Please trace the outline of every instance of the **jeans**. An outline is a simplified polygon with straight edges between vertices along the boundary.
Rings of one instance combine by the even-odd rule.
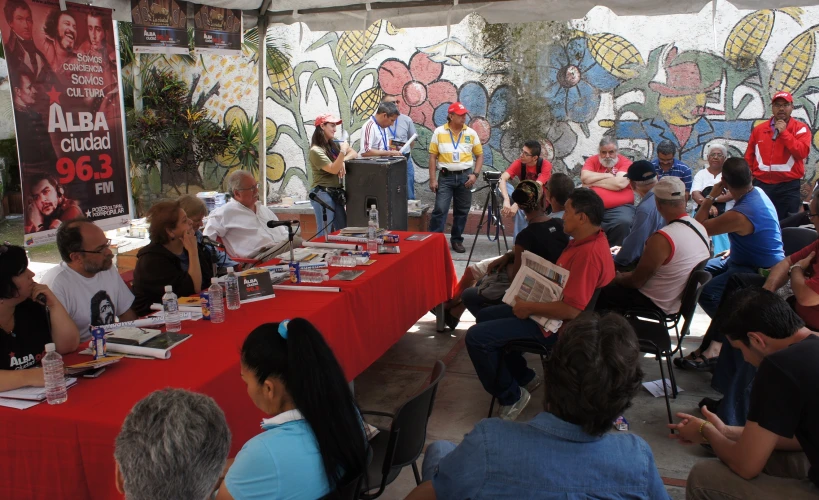
[[[478,292],[478,287],[475,286],[465,289],[461,296],[461,300],[468,311],[475,317],[477,317],[479,312],[484,309],[491,306],[498,305],[498,301],[489,301],[481,296]]]
[[[787,217],[791,214],[796,214],[799,210],[801,203],[800,180],[796,179],[778,184],[769,184],[753,179],[753,185],[762,189],[770,199],[776,209],[778,219],[781,220]]]
[[[465,185],[472,170],[468,169],[460,172],[449,173],[445,175],[440,171],[438,175],[438,185],[433,212],[430,219],[429,228],[430,232],[444,232],[450,204],[453,203],[453,220],[450,241],[463,243],[464,239],[462,235],[465,228],[468,214],[471,207],[472,193]]]
[[[325,231],[322,215],[323,208],[316,201],[311,201],[311,205],[313,209],[316,218],[317,236],[321,236],[325,234],[345,228],[347,225],[345,207],[341,205],[337,205],[331,196],[326,191],[313,188],[312,192],[316,193],[317,197],[332,207],[334,211],[327,210],[327,222],[328,226]]]
[[[754,366],[744,360],[742,353],[736,349],[728,342],[724,342],[722,346],[712,380],[712,387],[723,394],[723,398],[718,408],[717,415],[726,425],[739,426],[745,426],[750,404],[750,397],[757,370]]]
[[[610,246],[621,246],[625,238],[628,234],[635,215],[636,209],[635,205],[631,204],[627,204],[605,210],[602,225]]]
[[[557,341],[557,333],[546,337],[538,324],[530,319],[522,320],[514,316],[512,307],[506,304],[502,304],[481,309],[476,318],[476,324],[469,329],[465,337],[466,348],[481,382],[486,391],[497,397],[501,405],[507,406],[516,403],[521,396],[520,387],[528,384],[536,375],[534,371],[528,367],[522,352],[512,352],[504,355],[501,351],[508,342],[515,340],[533,340],[548,348]],[[502,370],[497,371],[503,354]]]
[[[406,154],[405,157],[407,160],[407,192],[408,200],[412,200],[416,199],[415,194],[415,187],[414,166],[411,154]]]
[[[522,209],[519,208],[514,217],[514,232],[513,237],[517,239],[517,236],[522,230],[528,226],[528,222]],[[506,183],[507,188],[507,192],[510,197],[510,205],[515,203],[511,199],[511,195],[515,189],[510,182]]]
[[[702,352],[707,349],[712,341],[724,342],[724,336],[720,322],[730,314],[725,305],[726,299],[730,297],[735,291],[754,286],[762,287],[767,279],[757,273],[739,273],[731,275],[726,282],[716,315],[712,317],[711,322],[704,336],[699,349]]]
[[[704,269],[712,275],[712,279],[703,287],[700,298],[698,302],[707,315],[713,319],[716,315],[717,311],[723,292],[730,277],[735,274],[740,273],[756,273],[758,270],[748,266],[733,264],[730,258],[723,260],[720,256],[709,260]]]
[[[432,479],[438,467],[438,465],[443,458],[454,450],[458,446],[450,441],[440,440],[432,443],[427,447],[424,453],[424,458],[422,466],[422,481],[428,481]]]

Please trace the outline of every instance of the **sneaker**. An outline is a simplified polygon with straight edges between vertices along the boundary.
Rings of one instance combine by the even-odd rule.
[[[530,394],[534,394],[537,389],[542,385],[543,381],[541,377],[536,374],[534,378],[527,384],[525,388]]]
[[[527,406],[531,398],[530,393],[524,388],[520,388],[521,395],[518,401],[512,405],[507,406],[503,405],[499,405],[499,417],[504,420],[514,421]]]

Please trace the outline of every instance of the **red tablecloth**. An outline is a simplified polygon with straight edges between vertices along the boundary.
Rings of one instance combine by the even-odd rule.
[[[358,267],[366,272],[352,282],[332,281],[326,284],[342,287],[342,293],[279,291],[273,299],[245,304],[237,311],[227,311],[227,322],[215,325],[204,321],[183,323],[183,332],[193,334],[192,338],[175,348],[170,360],[125,359],[110,368],[98,379],[82,379],[70,390],[67,403],[56,406],[41,404],[24,411],[0,407],[0,497],[17,499],[36,498],[48,499],[121,498],[114,486],[114,441],[125,417],[135,403],[153,391],[166,387],[185,388],[211,395],[225,412],[232,434],[231,457],[235,455],[246,441],[259,432],[262,414],[251,402],[239,374],[239,349],[246,335],[257,325],[301,316],[311,321],[323,333],[351,381],[391,347],[426,311],[449,298],[457,279],[445,237],[437,233],[423,241],[404,241],[411,233],[399,232],[401,254],[376,256],[374,265]],[[65,361],[72,364],[88,358],[70,354]],[[329,275],[334,276],[340,270],[333,268]]]

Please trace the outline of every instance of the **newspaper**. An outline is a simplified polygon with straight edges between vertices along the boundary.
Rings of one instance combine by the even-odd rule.
[[[504,303],[514,307],[517,300],[546,303],[562,300],[563,290],[569,277],[568,271],[528,251],[524,251],[522,255],[522,262],[519,271],[502,299]],[[553,319],[534,315],[529,317],[549,332],[556,332],[562,324],[562,320]]]

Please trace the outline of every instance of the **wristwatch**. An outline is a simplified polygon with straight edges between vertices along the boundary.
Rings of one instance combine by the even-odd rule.
[[[709,195],[705,197],[707,198],[706,199],[713,201],[711,202],[716,202],[716,197],[714,197],[710,195]]]
[[[790,266],[788,270],[788,276],[790,276],[794,268],[800,268],[801,270],[801,266],[797,263]]]

